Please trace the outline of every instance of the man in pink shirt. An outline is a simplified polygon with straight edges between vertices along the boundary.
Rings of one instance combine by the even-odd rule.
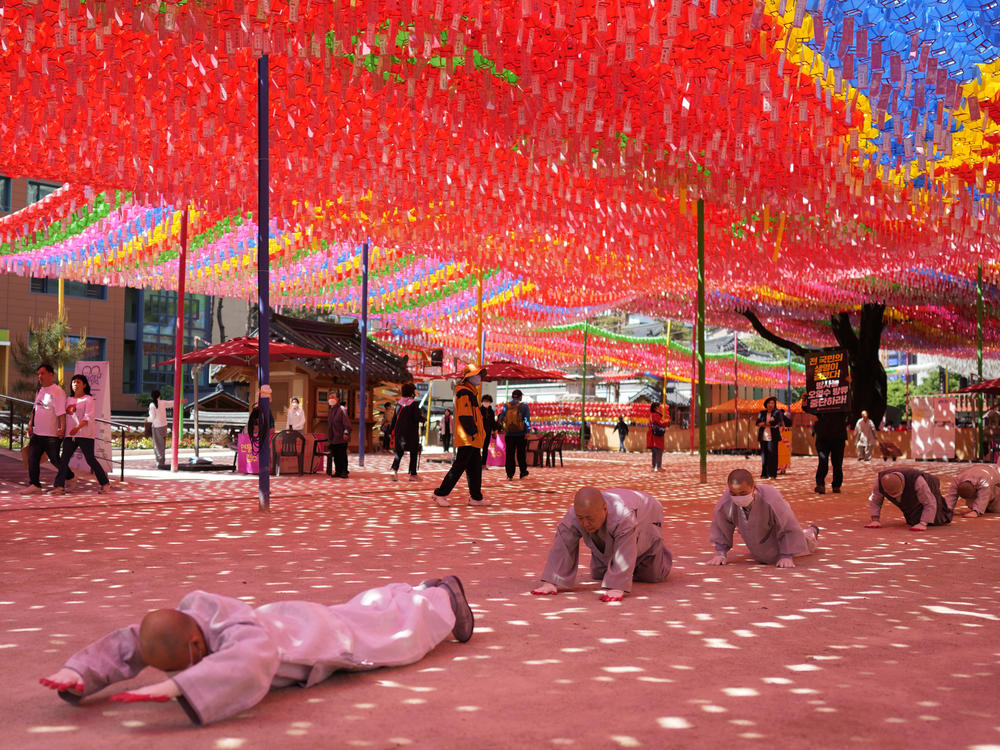
[[[65,431],[66,395],[62,388],[54,382],[55,376],[53,368],[50,363],[42,363],[37,369],[37,375],[40,387],[35,396],[33,411],[28,423],[29,441],[28,462],[29,486],[22,491],[21,495],[41,494],[40,471],[41,456],[45,453],[54,467],[61,466],[60,450]],[[73,479],[72,471],[67,471],[67,478]]]

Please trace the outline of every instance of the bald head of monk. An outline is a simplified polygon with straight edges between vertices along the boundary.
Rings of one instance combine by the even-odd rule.
[[[159,609],[148,613],[143,619],[140,627],[139,642],[140,652],[144,661],[149,665],[164,671],[180,671],[197,663],[209,653],[203,633],[195,620],[186,614],[174,609]]]
[[[881,490],[886,497],[897,498],[901,496],[904,486],[904,480],[902,475],[894,472],[892,472],[881,476],[879,481]]]
[[[751,472],[745,469],[736,469],[731,471],[727,478],[727,484],[731,494],[739,496],[751,494],[755,486],[755,481]]]
[[[958,496],[965,500],[971,500],[975,498],[977,494],[977,488],[974,482],[966,480],[965,481],[959,482],[956,489]]]
[[[579,523],[587,533],[592,534],[598,531],[605,523],[607,516],[607,507],[603,496],[600,490],[594,487],[584,487],[577,492],[574,498],[574,510]]]

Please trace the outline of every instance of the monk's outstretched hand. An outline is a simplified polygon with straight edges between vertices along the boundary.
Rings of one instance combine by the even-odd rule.
[[[548,582],[543,582],[541,585],[531,591],[531,595],[556,595],[558,592],[556,586]]]
[[[114,702],[121,702],[125,703],[145,701],[166,702],[180,695],[180,689],[173,680],[169,679],[159,683],[134,690],[111,695],[110,700]]]
[[[82,694],[84,686],[81,676],[73,670],[68,668],[63,668],[48,677],[40,678],[40,684],[51,689],[59,691],[65,691]]]
[[[726,555],[721,554],[717,554],[707,561],[707,565],[727,565],[727,559]]]

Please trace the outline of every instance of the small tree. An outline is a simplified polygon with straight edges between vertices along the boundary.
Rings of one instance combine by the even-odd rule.
[[[67,344],[66,339],[71,330],[67,320],[56,317],[44,319],[37,327],[33,321],[29,322],[30,334],[25,337],[15,339],[12,345],[12,353],[17,377],[13,385],[14,395],[29,400],[33,399],[37,386],[37,370],[40,364],[49,363],[57,370],[80,359],[86,353],[86,343],[84,339],[75,344]]]

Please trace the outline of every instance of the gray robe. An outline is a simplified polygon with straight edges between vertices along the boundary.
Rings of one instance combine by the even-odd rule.
[[[579,523],[574,508],[570,509],[559,524],[541,579],[560,588],[571,588],[576,580],[580,540],[591,550],[591,575],[596,580],[602,580],[603,587],[610,590],[630,591],[632,581],[659,582],[667,578],[672,562],[671,554],[663,543],[661,533],[663,510],[659,501],[645,493],[627,489],[609,489],[601,492],[607,506],[607,518],[604,526],[593,535],[586,532]]]
[[[812,551],[804,533],[790,506],[773,486],[758,483],[755,488],[756,496],[749,510],[749,515],[732,501],[728,487],[715,507],[710,533],[710,540],[719,555],[727,553],[733,547],[734,533],[737,527],[753,558],[759,563],[774,564],[782,557],[792,557],[807,554]]]
[[[254,609],[237,599],[198,591],[186,595],[176,609],[193,617],[201,629],[210,653],[198,663],[171,676],[182,692],[181,704],[195,723],[206,724],[235,715],[256,705],[271,688],[292,685],[312,686],[339,670],[359,671],[415,663],[449,635],[456,621],[446,588],[415,589],[400,582],[363,592],[344,604],[329,606],[303,601],[282,601]],[[64,665],[82,675],[85,696],[98,692],[109,684],[134,677],[145,667],[138,646],[139,627],[135,625],[114,631],[72,656]]]
[[[967,480],[976,486],[976,497],[966,501],[968,507],[981,515],[987,512],[1000,512],[1000,472],[994,464],[976,464],[963,470],[954,478],[950,490],[945,496],[945,503],[953,511],[958,501],[957,486]]]

